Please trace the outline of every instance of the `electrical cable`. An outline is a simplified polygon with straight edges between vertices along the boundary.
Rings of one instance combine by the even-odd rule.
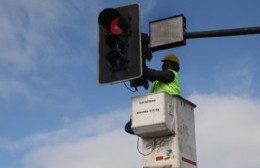
[[[139,136],[137,142],[137,147],[138,153],[139,153],[144,156],[148,156],[148,155],[152,154],[152,153],[154,150],[156,146],[156,138],[152,139],[154,140],[153,145],[151,151],[146,154],[142,153],[139,148]]]
[[[132,92],[133,92],[133,93],[138,91],[136,87],[135,90],[133,90],[127,86],[126,82],[123,82],[126,88]]]

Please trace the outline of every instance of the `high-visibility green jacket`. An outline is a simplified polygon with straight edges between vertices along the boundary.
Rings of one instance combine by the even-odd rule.
[[[167,83],[163,83],[163,82],[157,80],[153,82],[152,87],[151,85],[150,92],[152,93],[161,92],[165,92],[171,95],[180,95],[180,85],[178,73],[176,71],[169,69],[166,71],[170,71],[175,74],[174,75],[175,77],[173,81]]]

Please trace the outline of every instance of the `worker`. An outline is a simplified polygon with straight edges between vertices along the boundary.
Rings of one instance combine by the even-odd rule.
[[[179,77],[178,73],[180,68],[180,65],[179,60],[177,56],[173,54],[167,54],[161,61],[163,62],[162,67],[162,71],[154,70],[147,67],[144,68],[144,75],[149,81],[153,82],[152,87],[151,85],[150,91],[151,93],[164,92],[165,92],[171,95],[180,95],[181,90],[180,88]]]
[[[161,92],[165,92],[171,95],[180,95],[181,92],[178,73],[180,69],[180,63],[178,57],[174,54],[170,54],[166,55],[161,61],[163,62],[162,67],[162,71],[151,69],[145,66],[143,69],[144,71],[144,77],[153,83],[150,89],[150,92],[153,93]],[[129,133],[130,134],[134,134],[133,130],[131,128],[131,119],[127,122],[125,126],[125,131]]]

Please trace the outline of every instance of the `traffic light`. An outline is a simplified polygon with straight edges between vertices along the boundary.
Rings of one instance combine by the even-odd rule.
[[[120,82],[134,79],[139,78],[142,74],[142,58],[141,43],[140,20],[140,9],[138,4],[134,4],[115,8],[107,8],[100,12],[98,17],[99,31],[99,39],[98,46],[99,44],[98,73],[98,79],[100,84],[112,83],[116,83]]]

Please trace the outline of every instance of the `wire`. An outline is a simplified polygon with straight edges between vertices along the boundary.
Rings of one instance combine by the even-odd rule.
[[[151,151],[146,154],[142,153],[139,148],[139,136],[137,142],[137,147],[138,153],[139,153],[144,156],[148,156],[148,155],[152,154],[152,153],[154,150],[156,146],[156,138],[152,139],[154,140],[153,145]]]
[[[129,87],[127,86],[126,82],[123,82],[126,88],[132,92],[133,92],[133,93],[138,91],[136,87],[135,86],[135,90],[133,90]]]

